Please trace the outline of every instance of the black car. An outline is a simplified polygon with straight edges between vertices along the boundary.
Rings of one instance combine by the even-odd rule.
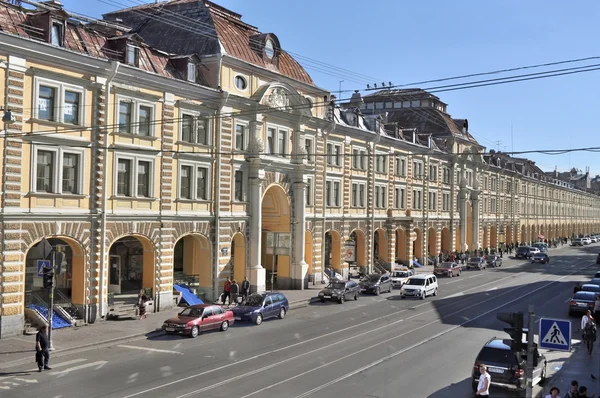
[[[479,367],[482,363],[487,366],[487,370],[491,377],[491,386],[500,387],[515,390],[524,390],[526,387],[526,380],[525,373],[527,358],[526,350],[523,350],[519,353],[512,351],[506,340],[493,338],[484,345],[477,356],[474,363],[471,377],[473,390],[477,391],[480,374]],[[533,385],[542,384],[546,378],[546,359],[544,355],[540,354],[537,348],[537,344],[534,344],[534,357]],[[523,347],[527,347],[527,342],[523,341]]]
[[[250,321],[258,325],[262,323],[264,319],[278,317],[283,320],[289,310],[289,303],[284,294],[277,292],[270,292],[268,293],[258,293],[252,294],[239,306],[234,307],[232,310],[236,321]]]
[[[325,302],[326,300],[330,300],[337,301],[341,304],[347,299],[352,298],[357,301],[360,294],[360,288],[358,284],[354,281],[333,281],[325,288],[319,292],[318,296],[321,302]]]
[[[387,273],[382,275],[378,274],[370,274],[361,280],[359,284],[361,291],[363,291],[377,295],[378,295],[382,292],[391,292],[393,287],[392,286],[390,275]]]
[[[515,258],[520,259],[526,259],[530,257],[530,248],[527,246],[519,246],[516,251]]]
[[[572,298],[569,303],[569,315],[581,314],[585,314],[589,310],[593,310],[597,293],[589,291],[578,291]]]

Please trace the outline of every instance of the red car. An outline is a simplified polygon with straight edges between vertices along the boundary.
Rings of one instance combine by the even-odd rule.
[[[187,307],[176,316],[165,321],[161,329],[167,333],[174,333],[187,335],[193,338],[197,337],[200,333],[210,330],[218,329],[225,332],[234,322],[234,316],[232,311],[224,309],[217,305],[202,304]]]
[[[461,274],[461,266],[454,262],[444,262],[434,269],[434,274],[438,276],[449,276],[447,277],[460,276]]]

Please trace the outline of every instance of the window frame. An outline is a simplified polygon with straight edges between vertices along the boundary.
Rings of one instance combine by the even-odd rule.
[[[240,120],[236,120],[234,124],[233,135],[233,150],[237,152],[243,153],[248,150],[249,142],[249,122]],[[244,129],[243,138],[243,147],[240,149],[238,149],[237,144],[237,127],[242,125]]]
[[[328,142],[326,146],[326,165],[334,167],[342,167],[343,162],[342,159],[342,144],[338,142]],[[330,155],[328,150],[331,145],[332,152]],[[336,149],[338,150],[336,154]]]
[[[373,207],[376,209],[386,209],[388,200],[387,193],[387,184],[375,184],[374,188],[373,197]]]
[[[117,116],[115,125],[116,129],[115,133],[119,134],[144,138],[156,138],[156,123],[154,123],[157,119],[157,107],[155,103],[145,100],[121,94],[116,94],[115,115]],[[121,131],[119,120],[120,110],[120,106],[122,102],[130,103],[132,107],[131,122],[130,131],[128,132]],[[143,135],[139,134],[139,129],[140,125],[139,120],[139,111],[142,106],[150,108],[152,113],[149,119],[149,135]]]
[[[240,166],[234,167],[232,175],[232,203],[248,203],[248,171],[243,169],[240,164]],[[242,175],[241,181],[242,195],[241,200],[236,198],[236,192],[235,188],[236,182],[236,173],[241,171]]]
[[[331,208],[340,208],[342,203],[342,197],[343,193],[342,191],[343,187],[341,178],[333,178],[329,177],[325,182],[325,196],[324,200],[326,207]],[[331,185],[331,193],[332,197],[335,190],[334,188],[337,184],[338,188],[338,193],[337,198],[329,197],[328,190],[329,192],[328,186]],[[331,199],[338,199],[332,205]]]
[[[249,78],[246,76],[238,73],[234,75],[233,80],[233,87],[237,90],[241,92],[245,92],[248,91],[249,85]],[[244,82],[244,88],[239,88],[237,84],[236,85],[238,78],[243,80]]]
[[[179,130],[178,137],[178,143],[186,145],[212,146],[213,140],[212,127],[213,129],[213,123],[211,115],[201,112],[194,112],[180,109],[179,116],[179,121],[178,126]],[[192,117],[192,128],[191,135],[194,142],[186,141],[183,137],[184,117]],[[206,122],[206,143],[198,143],[198,132],[197,123],[200,118],[204,119]]]
[[[197,64],[193,62],[189,61],[188,62],[187,67],[186,80],[190,82],[197,82],[197,77],[198,71]]]
[[[306,137],[305,135],[304,140],[304,148],[307,153],[307,162],[312,163],[314,163],[315,159],[315,139],[312,137]],[[310,142],[310,147],[308,150],[307,147],[307,142]]]
[[[281,157],[288,157],[290,154],[290,129],[286,127],[274,124],[268,123],[265,130],[265,142],[268,146],[268,134],[270,130],[274,131],[273,142],[273,146],[270,151],[266,151],[270,148],[265,148],[265,152],[268,156]],[[282,148],[280,148],[280,136],[283,132],[284,136],[283,145],[284,143],[283,154],[282,152]]]
[[[113,165],[113,186],[112,191],[115,198],[137,199],[148,200],[152,200],[156,198],[155,191],[156,185],[155,181],[156,175],[156,159],[155,157],[133,154],[125,152],[118,152],[114,154]],[[131,161],[132,167],[130,179],[129,183],[130,195],[124,195],[118,194],[118,164],[121,159]],[[142,196],[138,195],[138,170],[139,162],[150,162],[150,168],[149,185],[148,190],[149,196]]]
[[[367,198],[366,182],[355,181],[351,183],[351,208],[366,208],[367,203],[366,196]],[[356,198],[354,188],[356,185]],[[362,193],[360,188],[362,187]]]
[[[40,77],[34,77],[34,105],[32,108],[32,114],[34,119],[42,122],[59,123],[71,126],[84,126],[85,120],[86,95],[86,90],[84,87],[58,81]],[[53,120],[39,118],[39,111],[40,86],[43,86],[53,88],[55,91],[53,115]],[[64,113],[66,108],[65,103],[66,91],[77,93],[79,96],[79,102],[77,112],[77,124],[65,122]]]
[[[32,144],[32,165],[30,173],[30,191],[32,194],[63,195],[68,195],[79,196],[84,195],[85,171],[85,165],[86,157],[84,148],[80,149],[74,149],[66,147],[47,146],[35,144]],[[37,190],[37,165],[38,151],[45,151],[54,153],[52,179],[53,187],[52,192],[40,191]],[[70,192],[63,192],[63,170],[64,154],[74,154],[79,157],[78,174],[77,178],[78,192],[74,193]]]
[[[352,161],[352,168],[355,170],[366,171],[368,167],[368,162],[364,162],[367,157],[367,148],[358,146],[353,146],[352,151],[353,158]]]
[[[417,210],[423,210],[423,190],[421,189],[417,189],[413,188],[413,194],[411,200],[412,209]],[[419,201],[417,203],[415,200],[417,196],[419,197]],[[419,193],[419,195],[416,195],[416,193]],[[415,206],[418,205],[418,207]]]
[[[50,44],[54,46],[63,47],[64,47],[65,40],[64,42],[65,35],[65,28],[64,24],[59,21],[55,20],[51,20],[50,29]],[[55,37],[54,33],[54,28],[57,28],[57,35],[58,33],[57,40],[58,41],[55,45],[54,41],[54,37]]]
[[[396,155],[395,158],[395,165],[394,163],[395,169],[395,175],[401,177],[406,177],[406,165],[407,165],[406,161],[406,157],[401,155]]]
[[[308,206],[314,206],[314,177],[311,176],[306,178],[305,205]]]
[[[211,201],[212,195],[211,185],[212,177],[212,166],[209,162],[180,161],[178,163],[177,186],[177,195],[176,197],[178,201],[189,201],[202,202]],[[181,195],[181,178],[182,174],[181,171],[183,167],[191,167],[190,193],[191,198],[183,198]],[[206,169],[206,198],[198,198],[198,169]]]
[[[389,154],[382,152],[377,152],[375,155],[375,162],[374,169],[375,167],[375,172],[381,174],[386,174],[389,167],[388,166],[388,156]]]
[[[406,187],[404,186],[398,186],[394,188],[394,208],[399,209],[406,209]]]
[[[128,43],[126,44],[125,55],[125,64],[131,66],[135,66],[135,67],[139,66],[139,47],[134,45],[135,44]],[[132,55],[133,53],[133,60],[130,59],[130,50],[133,50]]]

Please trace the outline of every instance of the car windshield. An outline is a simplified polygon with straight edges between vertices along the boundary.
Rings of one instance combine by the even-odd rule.
[[[392,274],[392,277],[408,277],[409,275],[407,271],[397,271]]]
[[[345,283],[343,282],[332,282],[334,283],[330,283],[327,287],[327,289],[344,289],[345,287]]]
[[[417,278],[409,278],[406,284],[409,285],[414,285],[421,286],[425,284],[425,279]]]
[[[442,263],[440,266],[440,268],[450,268],[452,267],[452,263]]]
[[[373,282],[377,282],[379,280],[380,276],[378,275],[369,275],[364,278],[365,281]]]
[[[516,365],[516,358],[514,354],[509,350],[505,350],[488,347],[483,347],[476,360],[481,363],[495,363],[509,365]]]
[[[246,306],[258,307],[262,306],[262,305],[264,298],[262,295],[258,294],[251,294],[247,299],[245,303]]]
[[[181,311],[179,315],[184,316],[194,317],[198,317],[201,316],[202,312],[202,309],[200,308],[188,307]]]

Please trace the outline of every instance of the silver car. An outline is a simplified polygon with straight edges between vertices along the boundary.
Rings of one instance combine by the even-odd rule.
[[[484,257],[472,257],[468,259],[468,261],[465,268],[469,269],[473,268],[479,270],[486,269],[486,262]]]

